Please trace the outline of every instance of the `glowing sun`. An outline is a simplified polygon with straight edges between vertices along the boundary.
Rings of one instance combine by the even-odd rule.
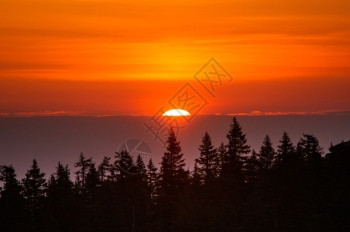
[[[170,110],[169,110],[164,113],[163,112],[163,116],[188,116],[191,114],[187,111],[182,109],[172,109]]]

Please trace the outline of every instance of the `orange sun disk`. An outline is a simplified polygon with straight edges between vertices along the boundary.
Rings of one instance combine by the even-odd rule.
[[[164,113],[163,112],[163,116],[188,116],[191,114],[187,111],[182,109],[172,109],[170,110],[169,110]]]

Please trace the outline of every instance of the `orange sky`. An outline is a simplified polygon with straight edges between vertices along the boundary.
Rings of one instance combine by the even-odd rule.
[[[348,91],[350,70],[350,2],[346,0],[305,1],[301,0],[231,0],[201,1],[179,0],[173,3],[157,0],[122,1],[116,0],[0,0],[0,115],[24,113],[29,115],[37,113],[98,115],[121,114],[152,114],[167,102],[186,81],[193,82],[193,76],[211,57],[215,57],[234,78],[233,82],[222,86],[215,99],[205,96],[209,103],[202,113],[230,113],[260,111],[265,112],[308,112],[342,110],[350,110],[350,91]]]

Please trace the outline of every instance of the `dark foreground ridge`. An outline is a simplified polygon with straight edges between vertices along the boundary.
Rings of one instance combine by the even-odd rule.
[[[115,157],[105,157],[101,163],[96,165],[91,158],[86,158],[82,153],[74,166],[78,169],[71,180],[69,166],[58,163],[55,173],[45,179],[45,174],[41,172],[36,160],[34,160],[24,179],[19,181],[12,166],[0,165],[0,179],[3,183],[0,192],[0,231],[48,231],[52,232],[61,231],[126,231],[179,232],[196,231],[200,232],[233,231],[350,231],[350,141],[331,146],[330,153],[325,155],[316,138],[312,135],[304,134],[297,144],[293,145],[287,133],[284,133],[275,150],[267,135],[259,151],[251,151],[241,127],[234,117],[227,134],[227,140],[216,149],[212,144],[210,135],[206,133],[203,137],[193,171],[186,170],[181,147],[173,130],[170,128],[165,150],[159,171],[150,160],[144,160],[139,155],[135,160],[126,151],[118,152]]]

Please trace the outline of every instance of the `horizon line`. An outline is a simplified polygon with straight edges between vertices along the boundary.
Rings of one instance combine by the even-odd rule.
[[[195,116],[294,116],[305,116],[320,115],[318,116],[325,115],[345,115],[350,114],[350,110],[330,110],[308,111],[266,111],[254,110],[256,111],[246,112],[224,113],[215,113],[199,114]],[[116,117],[123,116],[128,117],[126,116],[133,117],[151,117],[155,115],[151,114],[146,114],[142,113],[138,114],[91,114],[79,112],[71,111],[36,111],[32,112],[15,112],[11,113],[5,112],[0,112],[0,117]]]

